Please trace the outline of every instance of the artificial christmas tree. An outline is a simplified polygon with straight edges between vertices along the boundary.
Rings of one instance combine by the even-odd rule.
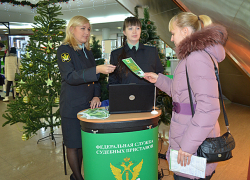
[[[101,50],[102,46],[99,44],[99,40],[98,39],[97,41],[95,36],[92,36],[92,39],[91,50],[93,54],[95,59],[98,59],[102,57],[102,53]]]
[[[61,7],[54,4],[56,1],[49,0],[51,1],[40,1],[37,10],[38,15],[33,18],[35,22],[32,30],[34,34],[30,36],[30,39],[26,48],[26,54],[22,57],[20,69],[20,74],[16,76],[17,82],[17,90],[19,93],[15,101],[11,101],[8,105],[7,109],[2,116],[8,120],[2,125],[4,126],[8,124],[12,125],[18,123],[22,123],[23,127],[23,134],[22,139],[27,140],[41,128],[50,128],[50,136],[54,140],[54,132],[53,128],[60,125],[60,116],[58,107],[59,105],[59,96],[61,84],[61,79],[57,62],[56,51],[64,37],[64,32],[62,32],[66,23],[64,20],[58,18],[58,15],[62,15],[61,11]]]
[[[107,79],[108,75],[100,73],[100,75],[99,80],[98,80],[101,86],[101,96],[100,100],[103,101],[109,99],[109,92],[107,86],[108,88],[108,83]],[[101,59],[103,58],[96,60],[96,65],[100,65],[104,64],[105,60],[106,59]]]
[[[96,61],[96,65],[101,65],[105,63],[105,59],[101,58],[102,54],[101,50],[102,46],[99,44],[99,40],[96,40],[96,38],[94,35],[92,38],[91,50],[93,54]],[[99,84],[100,82],[101,88],[101,99],[100,99],[101,101],[106,100],[109,98],[109,93],[107,88],[108,84],[108,83],[107,79],[108,75],[100,73]]]
[[[149,13],[149,9],[148,7],[144,7],[144,18],[139,20],[141,20],[142,27],[141,30],[140,42],[144,44],[152,45],[156,47],[158,51],[159,57],[162,61],[163,65],[165,65],[165,54],[161,53],[159,45],[160,38],[159,37],[157,34],[156,29],[157,29],[155,25],[154,26],[154,22],[149,19],[150,18]],[[138,17],[138,7],[139,6],[135,7],[135,16]]]
[[[156,30],[156,26],[155,26],[153,21],[150,20],[149,10],[148,6],[143,8],[144,12],[144,18],[140,19],[142,26],[141,36],[140,41],[141,42],[145,44],[152,45],[156,47],[158,51],[159,57],[161,60],[162,64],[165,69],[166,66],[165,55],[162,53],[161,52],[159,45],[160,38],[159,37],[157,34]],[[168,96],[165,92],[161,91],[160,91],[157,96],[156,104],[162,111],[162,113],[160,117],[159,123],[163,122],[164,124],[169,125],[170,123],[171,118],[172,114],[172,98]],[[138,17],[138,10],[139,6],[136,6],[135,9],[135,16]]]

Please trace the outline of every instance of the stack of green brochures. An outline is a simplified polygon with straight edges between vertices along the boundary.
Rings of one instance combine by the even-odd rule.
[[[105,119],[109,117],[110,116],[109,111],[105,109],[96,108],[94,109],[89,109],[79,113],[77,114],[82,115],[81,117],[88,119]]]

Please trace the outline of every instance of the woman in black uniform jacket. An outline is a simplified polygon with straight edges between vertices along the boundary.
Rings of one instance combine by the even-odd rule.
[[[113,72],[116,66],[108,65],[102,65],[96,66],[93,55],[89,48],[90,27],[89,20],[82,16],[75,16],[70,20],[66,29],[66,37],[64,40],[62,45],[58,48],[57,55],[58,63],[62,81],[60,99],[60,112],[62,120],[62,127],[63,139],[67,149],[67,158],[73,173],[70,177],[71,180],[77,179],[78,180],[84,180],[81,174],[82,154],[81,129],[80,122],[77,118],[77,113],[83,109],[99,107],[101,103],[99,98],[100,96],[100,87],[98,81],[99,73],[107,74]]]
[[[109,75],[109,84],[130,84],[128,83],[144,84],[149,83],[144,79],[139,77],[129,70],[126,66],[121,60],[125,58],[132,57],[133,59],[144,72],[150,72],[152,71],[156,73],[163,73],[164,69],[161,63],[156,47],[145,45],[139,42],[141,31],[141,23],[139,19],[135,17],[129,17],[125,19],[123,26],[124,39],[123,40],[123,46],[111,52],[110,60],[110,64],[112,64],[117,67],[114,72]]]

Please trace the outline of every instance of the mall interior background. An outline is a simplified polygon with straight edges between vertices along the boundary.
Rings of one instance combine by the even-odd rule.
[[[226,60],[220,63],[220,75],[223,92],[230,121],[231,130],[234,134],[236,141],[236,148],[234,151],[234,158],[228,162],[219,163],[218,169],[213,179],[246,179],[249,165],[250,145],[249,131],[250,125],[250,35],[250,1],[246,0],[212,0],[208,1],[190,0],[98,0],[71,0],[67,3],[61,3],[63,16],[60,17],[67,20],[76,15],[82,15],[88,17],[92,25],[92,33],[100,42],[102,46],[103,57],[108,60],[110,52],[114,49],[121,46],[122,40],[122,27],[123,21],[126,17],[134,15],[134,7],[139,5],[139,17],[143,17],[143,7],[148,6],[150,14],[150,19],[155,22],[157,29],[157,33],[161,39],[161,49],[172,63],[167,69],[168,73],[172,75],[178,60],[174,59],[175,55],[174,46],[170,39],[171,34],[168,31],[168,22],[172,16],[182,11],[190,11],[198,15],[205,14],[209,15],[215,23],[219,23],[223,25],[227,28],[229,34],[229,38],[225,48],[227,53]],[[64,176],[61,138],[55,147],[53,142],[47,141],[36,145],[36,140],[44,136],[49,132],[41,130],[38,135],[25,142],[20,139],[22,133],[19,125],[15,125],[1,128],[0,167],[0,179],[68,179],[70,176]],[[10,3],[2,3],[0,6],[1,17],[0,30],[1,41],[9,40],[9,47],[17,47],[18,55],[25,54],[25,49],[29,36],[32,32],[31,28],[36,11],[28,6],[14,6]],[[165,172],[168,167],[166,161],[160,160],[159,169],[164,169]],[[0,111],[2,116],[7,107],[7,103],[0,102]],[[166,151],[168,144],[166,135],[163,142],[162,152]],[[220,116],[220,125],[223,126],[223,117]],[[0,115],[0,125],[5,121]],[[171,172],[170,175],[162,179],[172,179]],[[162,133],[167,134],[164,130],[161,126]],[[39,0],[31,0],[33,4]],[[0,94],[4,96],[3,88]],[[59,128],[56,133],[61,133]],[[55,169],[52,173],[50,169]]]

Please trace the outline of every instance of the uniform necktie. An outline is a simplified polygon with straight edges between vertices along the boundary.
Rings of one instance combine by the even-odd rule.
[[[136,52],[136,46],[133,46],[132,49],[133,52]]]
[[[82,45],[78,45],[81,49],[82,47],[82,49],[84,53],[86,58],[88,59],[87,55],[84,49],[85,47],[84,42]]]

